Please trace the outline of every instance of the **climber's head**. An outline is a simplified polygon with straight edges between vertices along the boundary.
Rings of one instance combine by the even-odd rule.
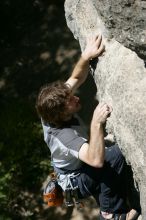
[[[48,123],[52,123],[56,125],[60,125],[65,121],[69,120],[75,112],[78,112],[81,107],[79,97],[73,95],[68,85],[63,82],[59,81],[46,85],[41,88],[38,96],[36,105],[37,111],[39,115],[42,119],[43,121]]]

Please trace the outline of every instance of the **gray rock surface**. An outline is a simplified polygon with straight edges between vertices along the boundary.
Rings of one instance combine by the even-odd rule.
[[[105,24],[111,35],[111,37],[114,36],[116,40],[124,45],[129,48],[136,51],[139,55],[141,57],[146,60],[146,1],[144,0],[103,0],[101,1],[93,0],[93,4],[94,4],[98,12]]]
[[[142,209],[142,213],[143,219],[145,219],[146,213],[146,142],[146,71],[144,63],[144,59],[146,58],[146,30],[145,19],[146,1],[122,0],[113,1],[103,0],[66,0],[65,5],[66,20],[69,27],[73,33],[75,38],[79,40],[82,51],[84,48],[87,36],[91,34],[102,33],[106,47],[106,52],[100,57],[94,73],[95,77],[95,82],[98,90],[97,93],[97,100],[109,103],[113,106],[113,111],[110,118],[108,120],[106,129],[109,133],[113,133],[127,160],[131,165],[134,172],[134,177],[138,184],[140,192],[140,198]]]

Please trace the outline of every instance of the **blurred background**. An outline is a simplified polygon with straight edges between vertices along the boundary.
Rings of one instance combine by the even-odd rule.
[[[21,219],[49,219],[53,214],[54,210],[45,208],[42,199],[42,193],[41,188],[50,171],[50,154],[48,149],[43,140],[43,136],[39,118],[36,113],[35,106],[35,102],[40,86],[48,82],[54,81],[57,79],[66,79],[70,73],[80,53],[78,42],[74,39],[72,34],[66,25],[64,9],[64,0],[1,0],[0,3],[0,220]],[[61,217],[56,218],[61,220]]]

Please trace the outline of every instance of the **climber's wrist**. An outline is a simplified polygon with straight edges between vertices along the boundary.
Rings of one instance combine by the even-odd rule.
[[[86,62],[91,61],[89,60],[93,57],[88,56],[90,55],[85,52],[84,51],[81,55],[81,57],[85,60],[83,61],[88,61]]]

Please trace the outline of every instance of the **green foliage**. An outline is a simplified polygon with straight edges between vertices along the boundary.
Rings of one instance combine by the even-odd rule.
[[[49,151],[45,145],[43,141],[43,136],[41,127],[40,123],[37,119],[36,114],[30,104],[26,102],[14,99],[8,101],[1,106],[1,112],[0,116],[1,126],[0,137],[1,135],[0,152],[0,206],[1,210],[6,211],[11,213],[16,204],[18,204],[18,200],[20,195],[24,191],[39,193],[43,182],[49,173],[50,165]]]

